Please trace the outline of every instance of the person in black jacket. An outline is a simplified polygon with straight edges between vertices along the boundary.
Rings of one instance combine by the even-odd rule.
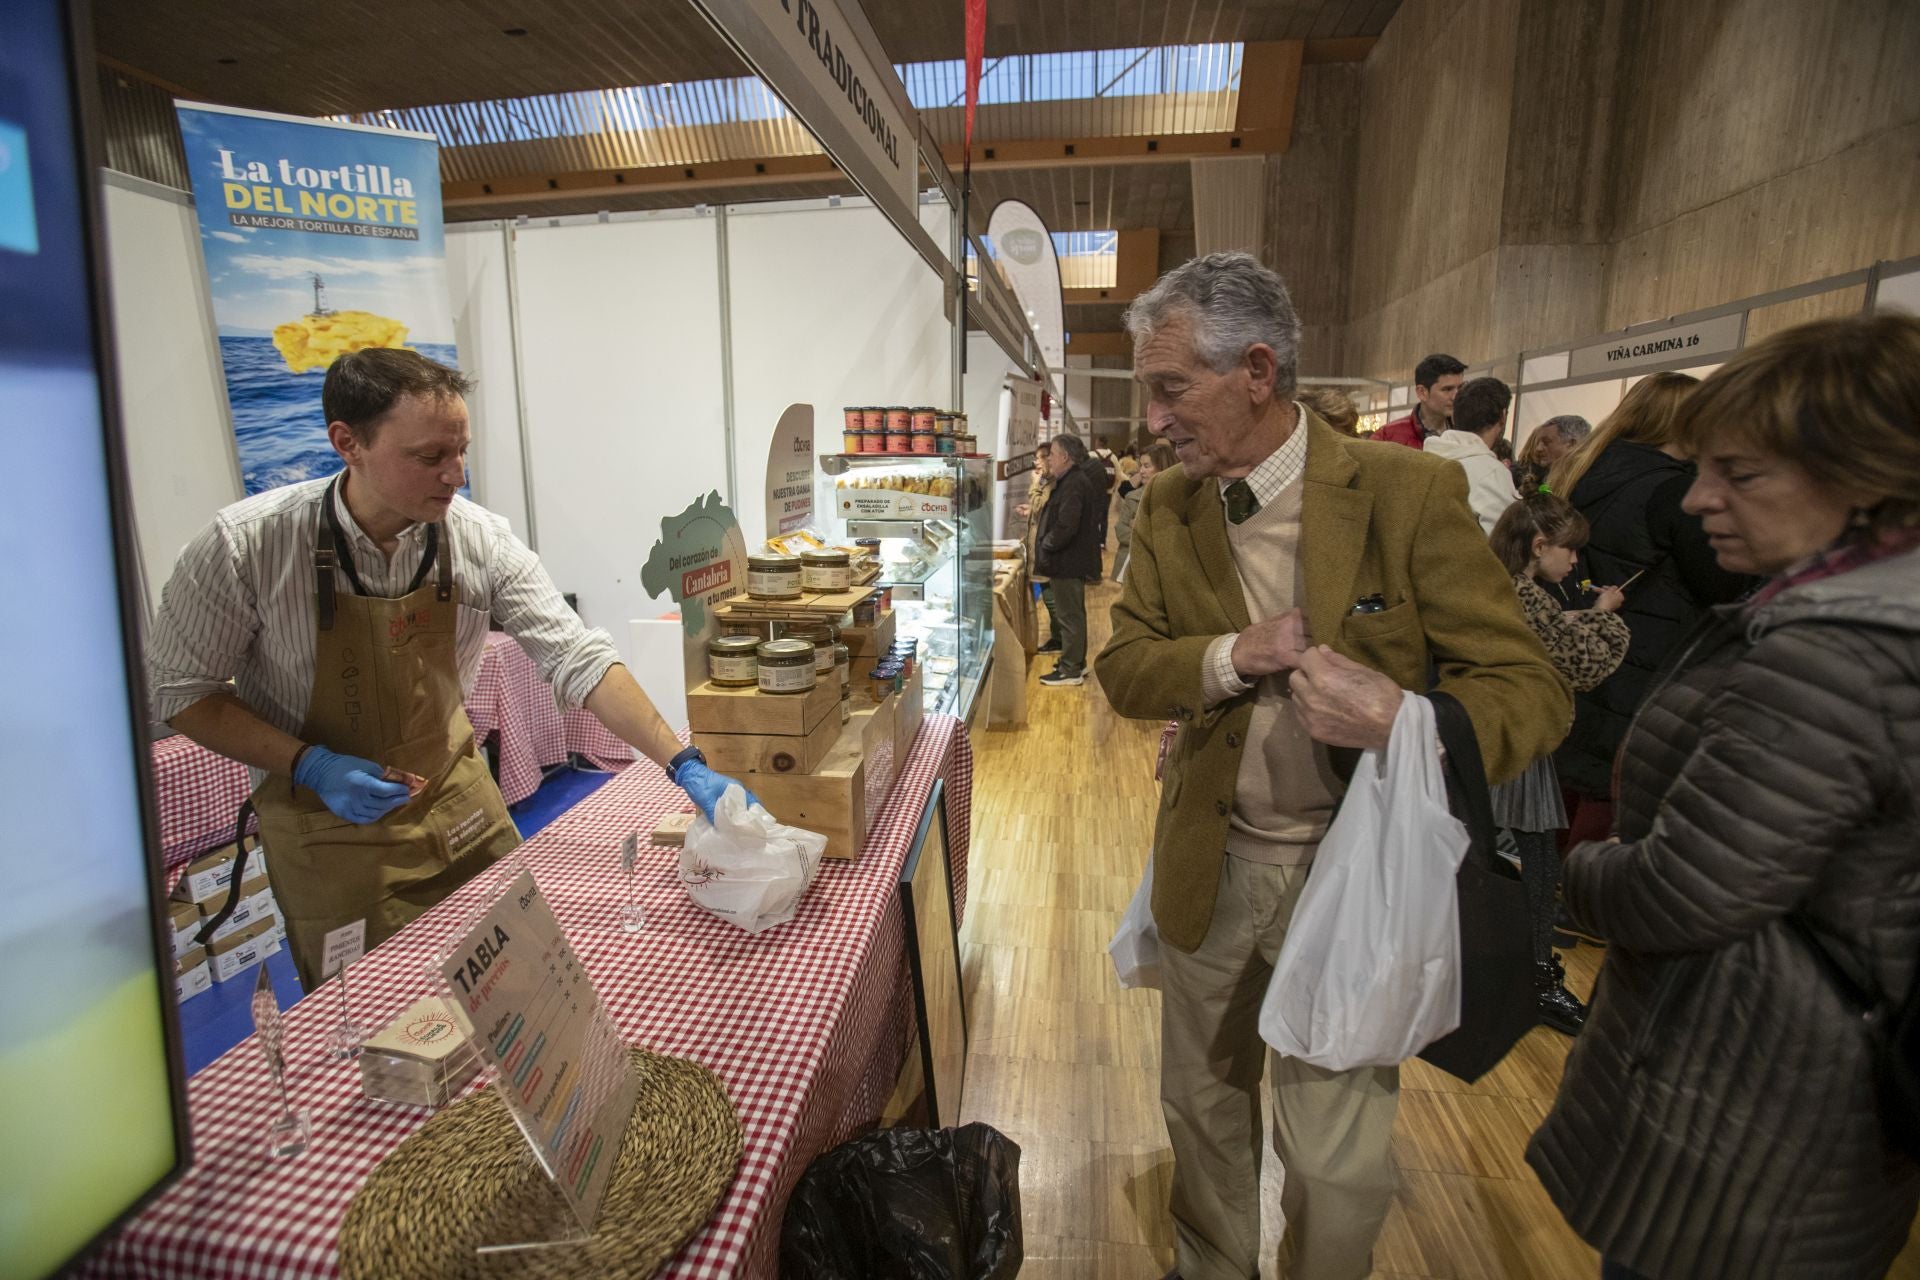
[[[1084,684],[1087,635],[1085,605],[1085,583],[1101,578],[1107,502],[1104,467],[1090,460],[1084,441],[1066,434],[1053,437],[1048,466],[1054,478],[1053,493],[1040,515],[1036,569],[1051,578],[1051,612],[1062,646],[1055,668],[1039,682],[1052,686]]]
[[[1676,441],[1683,405],[1699,381],[1685,374],[1661,372],[1638,382],[1587,442],[1553,468],[1547,486],[1585,516],[1592,530],[1578,573],[1596,590],[1611,585],[1622,589],[1626,600],[1618,612],[1633,636],[1623,665],[1591,691],[1577,695],[1574,726],[1554,758],[1568,800],[1569,844],[1610,836],[1613,759],[1658,670],[1713,606],[1734,601],[1751,589],[1752,579],[1720,569],[1699,519],[1680,506],[1695,474]]]

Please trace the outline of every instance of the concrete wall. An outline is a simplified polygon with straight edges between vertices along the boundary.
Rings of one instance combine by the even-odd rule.
[[[1306,373],[1332,374],[1342,365],[1341,343],[1348,306],[1348,249],[1354,213],[1356,133],[1360,104],[1361,68],[1351,63],[1305,67],[1295,108],[1291,148],[1286,153],[1269,157],[1264,261],[1284,277],[1303,325],[1299,367]]]
[[[1812,4],[1791,0],[1406,0],[1360,72],[1359,107],[1350,128],[1354,173],[1351,233],[1325,258],[1346,263],[1344,331],[1328,343],[1342,372],[1400,379],[1429,350],[1449,350],[1469,362],[1749,296],[1920,251],[1920,6],[1905,0]],[[1775,309],[1754,333],[1847,308],[1845,299]],[[1338,152],[1338,125],[1314,144]],[[1285,183],[1276,182],[1270,220],[1284,205]],[[1303,116],[1313,114],[1310,85],[1302,83]],[[1277,243],[1274,261],[1285,272],[1288,247]]]

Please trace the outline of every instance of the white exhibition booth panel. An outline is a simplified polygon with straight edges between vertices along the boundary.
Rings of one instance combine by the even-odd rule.
[[[673,607],[671,600],[651,598],[641,583],[641,569],[666,517],[674,516],[711,489],[726,492],[716,220],[678,212],[603,223],[593,220],[520,228],[515,242],[524,419],[539,553],[561,590],[578,593],[580,612],[589,624],[610,631],[625,660],[632,660],[629,620],[654,617]]]
[[[727,214],[738,518],[748,548],[758,547],[765,537],[765,471],[775,426],[789,404],[810,403],[815,407],[815,454],[841,452],[842,408],[851,405],[950,406],[953,327],[945,313],[942,280],[868,200],[848,197],[833,207],[822,201],[729,207]],[[950,241],[952,212],[941,200],[920,206],[922,223],[941,245]],[[833,480],[816,473],[814,527],[833,530]]]
[[[527,539],[531,525],[526,505],[514,369],[514,344],[509,297],[507,232],[496,224],[466,226],[448,226],[445,240],[451,312],[463,369],[477,381],[468,397],[472,442],[469,454],[469,482],[474,500],[508,519],[517,534]]]
[[[199,226],[190,197],[183,192],[111,172],[103,183],[113,335],[140,568],[149,612],[156,608],[179,551],[224,506],[239,499],[243,491],[201,252]]]

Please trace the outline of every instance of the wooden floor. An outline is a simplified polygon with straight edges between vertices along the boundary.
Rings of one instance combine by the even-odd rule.
[[[1157,992],[1119,989],[1105,948],[1147,859],[1158,791],[1152,775],[1160,725],[1116,717],[1095,683],[1055,690],[1035,683],[1052,663],[1043,655],[1029,673],[1029,723],[1024,729],[977,733],[969,916],[962,938],[971,1040],[962,1120],[989,1122],[1020,1144],[1027,1279],[1158,1280],[1174,1262],[1167,1208],[1171,1158],[1158,1100]],[[1468,1087],[1416,1061],[1406,1066],[1393,1148],[1401,1186],[1375,1254],[1376,1276],[1471,1280],[1593,1280],[1598,1258],[1567,1227],[1522,1159],[1526,1139],[1548,1111],[1570,1040],[1539,1027],[1483,1081]],[[1277,1277],[1278,1169],[1266,1162],[1266,1277]],[[1111,585],[1088,591],[1091,654],[1105,642]],[[1572,987],[1586,995],[1602,953],[1584,946],[1567,955]],[[1911,1247],[1892,1274],[1920,1276]]]

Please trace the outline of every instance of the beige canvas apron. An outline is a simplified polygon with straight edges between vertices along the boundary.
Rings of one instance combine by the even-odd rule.
[[[358,824],[335,816],[314,793],[281,774],[267,777],[253,795],[271,883],[302,984],[310,992],[318,983],[326,933],[365,918],[367,949],[384,941],[521,842],[502,797],[477,749],[464,707],[456,654],[457,588],[453,582],[450,541],[434,528],[413,590],[395,600],[336,591],[336,563],[360,586],[334,510],[334,486],[328,486],[315,556],[318,626],[315,674],[302,739],[427,778],[426,790],[373,824]],[[435,581],[420,585],[435,561]]]

